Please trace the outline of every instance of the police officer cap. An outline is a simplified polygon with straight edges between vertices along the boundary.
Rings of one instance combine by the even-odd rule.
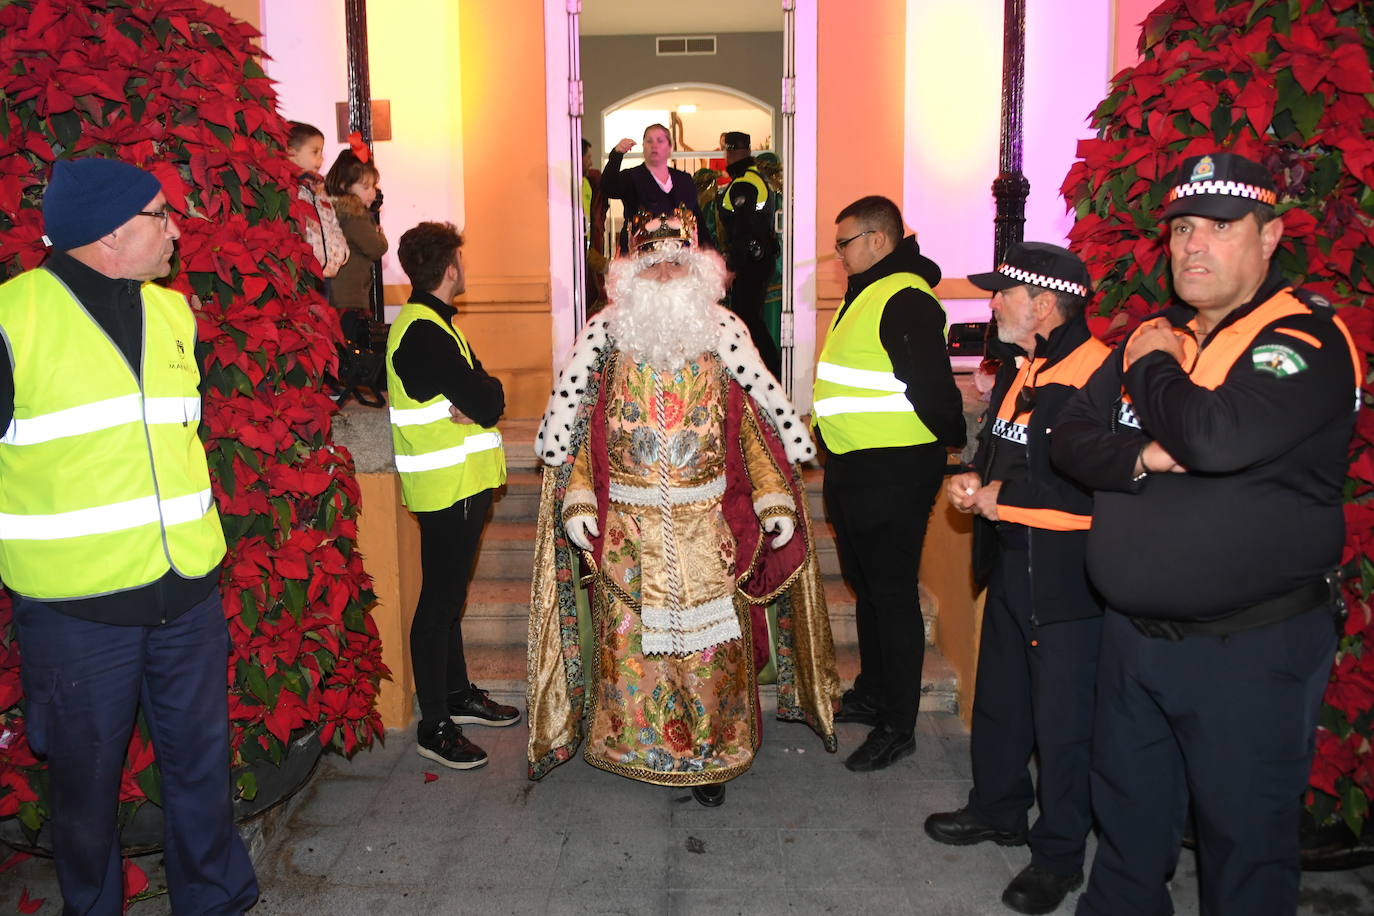
[[[751,147],[751,138],[749,134],[737,131],[730,131],[722,134],[723,150],[749,150]]]
[[[94,242],[122,225],[148,206],[162,190],[159,180],[145,170],[119,160],[89,157],[73,160],[58,160],[54,165],[52,177],[44,194],[42,206],[45,240],[55,250],[66,251]]]
[[[1028,285],[1065,292],[1086,298],[1091,294],[1091,281],[1085,266],[1079,257],[1065,248],[1047,243],[1027,242],[1014,245],[996,271],[969,275],[968,280],[979,288],[992,292],[1000,291],[1021,285]]]
[[[1225,220],[1241,219],[1260,204],[1275,205],[1277,197],[1275,184],[1269,171],[1254,161],[1234,153],[1217,152],[1185,159],[1174,177],[1173,185],[1165,198],[1166,205],[1161,218],[1167,220],[1178,216],[1193,215]]]

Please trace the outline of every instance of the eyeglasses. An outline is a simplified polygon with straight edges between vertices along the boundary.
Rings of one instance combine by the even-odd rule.
[[[877,230],[865,230],[857,234],[848,238],[836,240],[834,248],[836,254],[842,254],[845,248],[854,241],[862,237],[872,233]]]
[[[164,206],[162,209],[154,211],[139,211],[134,215],[139,215],[161,219],[164,229],[168,224],[169,220],[173,213],[171,206]]]

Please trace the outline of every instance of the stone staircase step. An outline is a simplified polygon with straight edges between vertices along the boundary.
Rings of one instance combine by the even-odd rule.
[[[536,470],[509,470],[506,485],[498,491],[494,502],[493,519],[507,521],[529,521],[532,525],[537,519],[542,482],[540,473]]]

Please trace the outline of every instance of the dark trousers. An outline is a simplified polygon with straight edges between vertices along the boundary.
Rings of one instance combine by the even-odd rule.
[[[443,510],[415,513],[420,526],[422,586],[410,633],[412,665],[423,726],[433,726],[447,716],[448,694],[468,689],[470,684],[465,658],[461,628],[461,619],[481,537],[492,500],[492,490],[484,490]]]
[[[1077,913],[1117,916],[1168,914],[1174,911],[1166,884],[1175,867],[1190,795],[1196,816],[1201,912],[1207,916],[1293,914],[1296,910],[1300,876],[1298,826],[1314,748],[1316,718],[1337,642],[1329,608],[1323,607],[1279,623],[1222,637],[1191,636],[1178,641],[1144,637],[1125,616],[1109,611],[1104,622],[1092,771],[1092,801],[1102,831],[1088,887],[1080,899]]]
[[[1029,834],[1033,865],[1063,875],[1082,869],[1086,837],[1092,825],[1089,788],[1095,683],[1102,619],[1095,606],[1078,610],[1094,616],[1032,628],[1031,558],[1024,529],[1019,527],[1000,539],[998,559],[988,586],[982,628],[972,724],[971,751],[974,786],[969,795],[969,807],[981,820],[1009,831],[1023,830],[1036,795],[1027,764],[1033,750],[1037,752],[1040,814]]]
[[[730,292],[730,308],[745,324],[764,364],[775,377],[779,377],[781,372],[781,356],[780,351],[765,323],[763,309],[773,265],[772,259],[765,262],[750,262],[740,267],[733,281]]]
[[[842,574],[856,595],[856,621],[860,654],[860,672],[853,687],[880,705],[882,722],[902,734],[913,732],[919,705],[926,636],[919,601],[919,566],[929,515],[944,472],[945,449],[935,444],[910,449],[911,461],[901,474],[874,474],[867,463],[832,454],[827,460],[824,481],[826,513],[834,528]]]
[[[148,724],[161,773],[165,830],[165,867],[174,913],[239,914],[252,904],[259,893],[252,866],[233,821],[226,680],[229,638],[218,588],[210,597],[170,622],[157,626],[118,626],[87,621],[59,614],[41,603],[15,596],[15,617],[21,650],[28,736],[34,751],[48,758],[54,854],[66,914],[122,914],[123,885],[116,817],[125,751],[140,705]]]

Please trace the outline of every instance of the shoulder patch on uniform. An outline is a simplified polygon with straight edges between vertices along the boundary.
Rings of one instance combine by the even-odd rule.
[[[1251,353],[1252,364],[1256,371],[1263,372],[1280,378],[1293,375],[1308,369],[1307,362],[1295,349],[1283,344],[1266,344],[1254,348]]]
[[[1315,310],[1320,309],[1331,310],[1334,308],[1331,302],[1325,297],[1310,290],[1299,288],[1293,290],[1293,296],[1306,305]]]

